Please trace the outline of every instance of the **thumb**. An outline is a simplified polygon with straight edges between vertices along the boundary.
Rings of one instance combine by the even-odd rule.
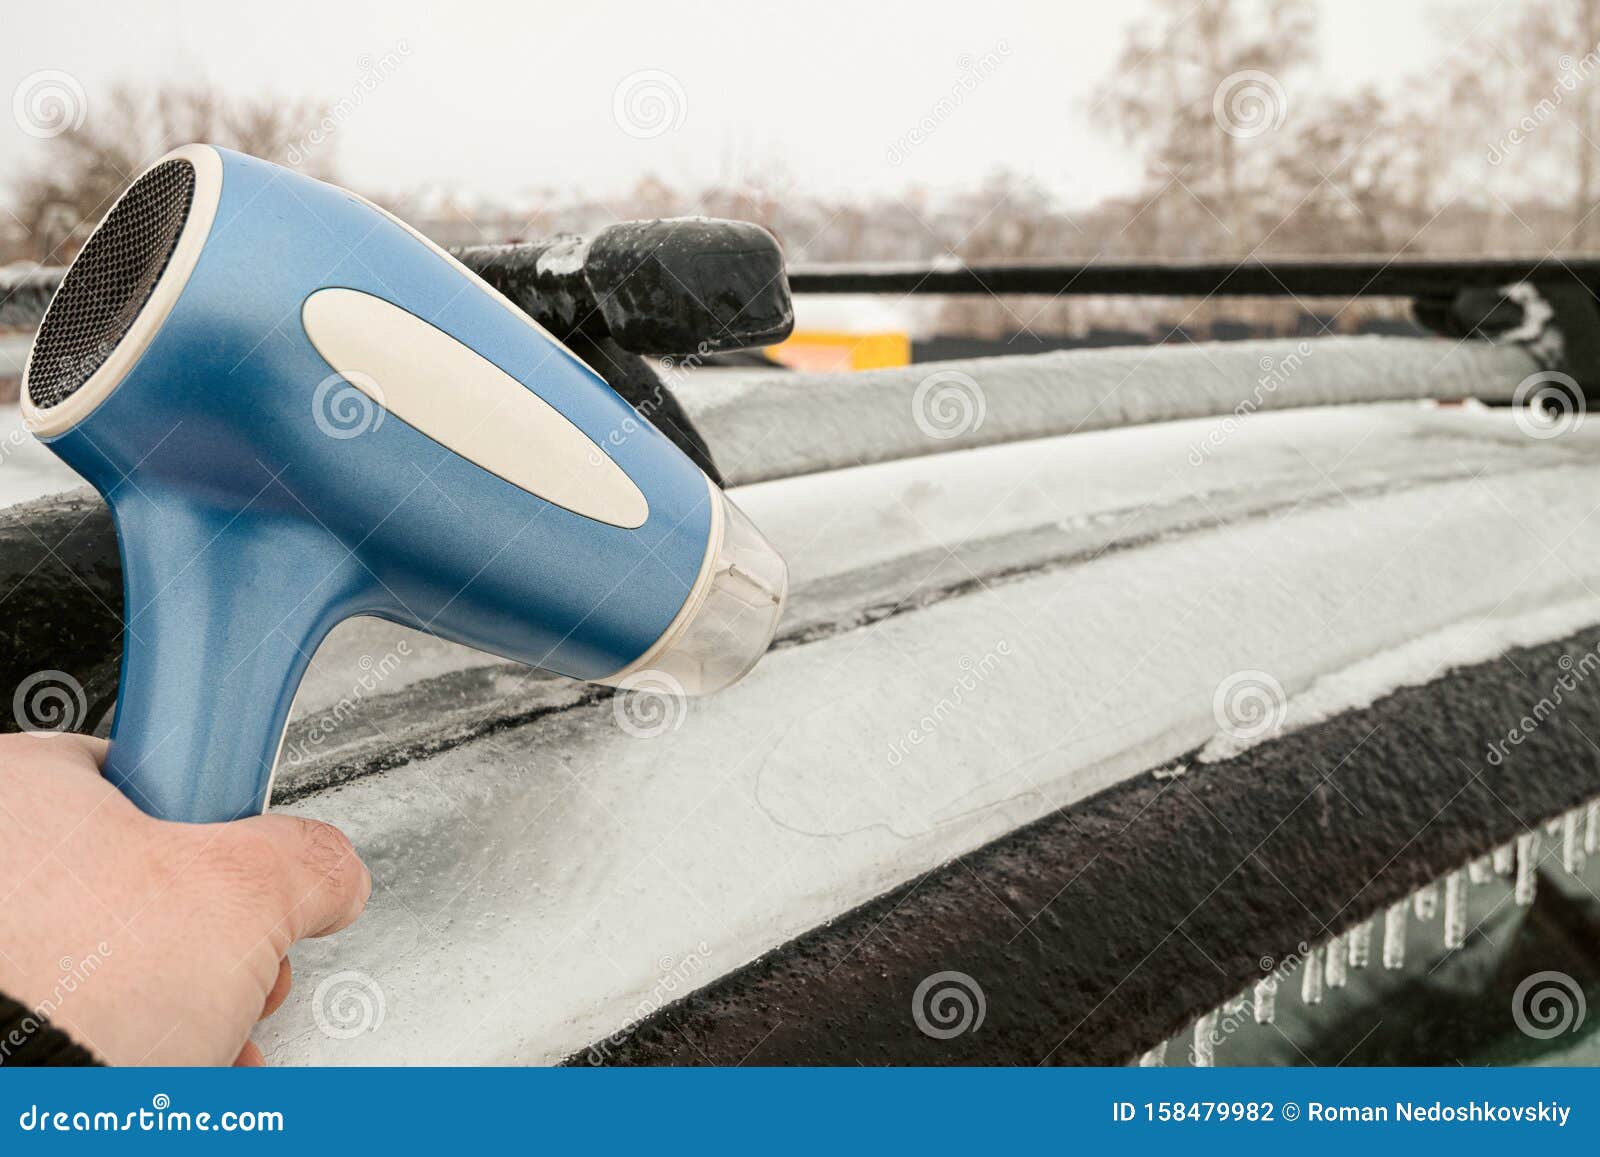
[[[279,863],[279,875],[286,907],[283,918],[292,940],[328,935],[349,925],[362,913],[372,888],[371,876],[346,835],[328,823],[280,814],[267,814],[239,820],[229,825],[241,835],[252,834],[275,850]]]

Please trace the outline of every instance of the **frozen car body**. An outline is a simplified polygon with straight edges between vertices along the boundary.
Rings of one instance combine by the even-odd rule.
[[[552,1062],[576,1055],[771,950],[1026,824],[1187,757],[1225,758],[1234,745],[1213,714],[1217,686],[1239,670],[1269,671],[1290,698],[1286,727],[1304,726],[1519,647],[1561,638],[1600,620],[1600,527],[1593,525],[1593,431],[1542,442],[1526,437],[1508,412],[1393,405],[1250,415],[1195,466],[1190,457],[1218,425],[1205,420],[1028,441],[801,475],[744,487],[734,494],[790,560],[795,593],[779,647],[746,683],[719,698],[682,704],[663,733],[640,739],[620,725],[616,702],[500,667],[470,684],[434,674],[438,715],[401,666],[304,767],[279,773],[288,808],[346,826],[379,883],[369,915],[344,937],[300,951],[296,994],[259,1037],[277,1063]],[[417,718],[484,719],[513,702],[505,721],[442,751],[385,769],[382,700],[390,692]],[[318,984],[351,969],[370,979],[385,1001],[382,1026],[349,1039],[319,1028]],[[323,702],[335,702],[400,641],[384,628],[363,627],[331,640],[316,663]],[[357,757],[329,770],[364,718],[378,731],[348,742]],[[417,669],[434,673],[471,658],[428,655]]]
[[[625,703],[370,620],[341,627],[317,655],[290,730],[276,805],[344,825],[374,869],[377,887],[368,916],[339,939],[298,948],[296,994],[258,1037],[276,1063],[546,1062],[575,1059],[738,1059],[784,1034],[782,1019],[738,1011],[737,1053],[651,1049],[685,996],[738,988],[758,957],[781,962],[831,924],[847,930],[869,913],[983,849],[1161,774],[1167,797],[1191,794],[1178,769],[1240,754],[1216,718],[1216,690],[1237,673],[1267,671],[1288,696],[1287,730],[1352,717],[1401,686],[1439,684],[1455,670],[1579,632],[1596,622],[1592,428],[1533,439],[1509,410],[1436,408],[1420,398],[1506,397],[1537,365],[1520,346],[1337,338],[1319,343],[1243,343],[1178,351],[1118,350],[950,365],[982,391],[983,420],[943,437],[915,421],[924,366],[838,380],[792,375],[691,377],[679,391],[741,502],[790,560],[794,598],[776,650],[747,683],[714,700],[657,704],[667,715],[629,718]],[[1157,1041],[1205,1004],[1151,1010],[1114,1058]],[[1158,949],[1176,931],[1142,914],[1123,932]],[[1015,938],[1046,913],[992,898]],[[856,1060],[900,1056],[883,1036],[845,1039]],[[1250,388],[1264,365],[1296,365],[1271,391]],[[981,1059],[1040,1059],[1004,1045]],[[1085,1009],[1116,994],[1089,986]],[[755,1059],[806,1059],[804,1049]]]

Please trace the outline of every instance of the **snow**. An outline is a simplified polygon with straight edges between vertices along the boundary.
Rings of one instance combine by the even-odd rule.
[[[1472,342],[1383,337],[1328,337],[1310,341],[1281,340],[1062,351],[1048,354],[932,363],[852,374],[759,372],[692,381],[681,400],[709,443],[726,478],[746,483],[921,455],[1047,436],[1236,413],[1365,402],[1475,397],[1508,401],[1518,383],[1539,367],[1523,348]],[[1199,458],[1214,456],[1217,447],[1208,441],[1195,449]],[[1233,430],[1227,426],[1212,436],[1227,441]]]
[[[379,881],[368,916],[334,941],[296,950],[297,991],[259,1038],[277,1062],[550,1062],[620,1030],[641,1014],[671,962],[696,954],[698,986],[856,905],[1037,817],[1179,757],[1214,735],[1213,689],[1240,669],[1269,670],[1291,697],[1430,635],[1519,638],[1526,607],[1565,608],[1568,629],[1585,627],[1582,583],[1600,583],[1600,524],[1590,520],[1600,431],[1539,443],[1521,436],[1507,413],[1376,407],[1253,416],[1197,468],[1185,450],[1209,422],[1020,443],[746,487],[735,495],[792,562],[796,616],[820,626],[812,641],[775,650],[745,682],[716,698],[683,702],[680,726],[648,741],[623,732],[608,700],[582,705],[294,803],[288,811],[330,819],[349,830]],[[351,968],[371,976],[387,996],[381,1031],[344,1041],[318,1032],[311,1004],[320,978]],[[902,612],[860,626],[859,610],[888,601]]]
[[[82,480],[24,428],[18,405],[0,405],[0,507],[83,485]]]
[[[932,366],[831,380],[799,375],[691,380],[684,396],[739,488],[734,496],[788,558],[794,585],[784,645],[727,694],[678,704],[680,725],[648,740],[619,728],[612,700],[585,703],[300,800],[285,810],[335,821],[351,834],[378,881],[369,913],[346,934],[295,950],[296,991],[259,1036],[275,1062],[550,1062],[627,1027],[691,955],[695,986],[1015,827],[1203,747],[1209,759],[1229,751],[1213,709],[1216,688],[1242,671],[1267,672],[1288,698],[1284,726],[1301,726],[1502,651],[1600,625],[1600,525],[1589,521],[1600,472],[1600,423],[1542,442],[1523,436],[1508,412],[1404,405],[1290,408],[1362,398],[1508,392],[1531,363],[1517,349],[1393,339],[1327,339],[1244,418],[1230,414],[1265,357],[1287,358],[1294,342],[1174,351],[1103,351],[971,364],[984,417],[948,438],[929,435],[913,403]],[[318,652],[299,713],[326,709],[402,640],[415,652],[373,695],[492,659],[369,620],[345,625]],[[317,1030],[313,1004],[320,980],[355,969],[382,987],[388,1012],[379,1032],[338,1040]],[[0,502],[62,489],[75,481],[44,448],[20,437],[14,406],[0,436]]]
[[[541,274],[567,276],[581,272],[593,239],[585,237],[569,236],[556,239],[543,251],[537,262],[537,269]]]
[[[1502,411],[1438,411],[1398,406],[1380,411],[1357,408],[1284,412],[1245,424],[1222,452],[1194,467],[1189,451],[1219,425],[1195,421],[1030,441],[961,453],[909,459],[738,488],[736,498],[778,546],[789,563],[793,590],[785,630],[853,615],[863,606],[892,604],[992,570],[1015,571],[1053,558],[1094,555],[1116,542],[1155,540],[1210,524],[1336,501],[1370,490],[1461,475],[1464,460],[1478,469],[1508,472],[1525,464],[1530,445]],[[317,714],[349,695],[361,676],[360,661],[392,653],[403,640],[411,653],[381,688],[390,693],[447,671],[499,663],[499,659],[365,618],[344,624],[317,651],[297,706],[297,715]],[[285,767],[279,782],[290,786],[300,772]],[[1562,451],[1554,444],[1540,449],[1558,461]]]
[[[1362,659],[1342,670],[1322,675],[1305,691],[1289,699],[1281,727],[1245,739],[1220,731],[1208,741],[1197,758],[1203,763],[1223,762],[1261,743],[1352,710],[1363,708],[1400,688],[1423,685],[1456,668],[1490,661],[1511,649],[1534,646],[1568,637],[1586,626],[1600,622],[1600,596],[1585,596],[1507,617],[1485,617],[1455,624]],[[1600,649],[1599,634],[1591,646]]]
[[[919,337],[932,326],[938,306],[910,295],[898,297],[881,294],[799,294],[793,300],[796,331],[827,331],[859,334],[885,332],[896,332]]]

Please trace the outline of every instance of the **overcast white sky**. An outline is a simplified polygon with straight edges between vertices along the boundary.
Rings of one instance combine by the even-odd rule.
[[[532,187],[614,193],[648,172],[688,185],[779,168],[806,189],[827,193],[899,191],[915,183],[940,188],[972,185],[1001,164],[1032,176],[1070,204],[1085,204],[1135,183],[1139,169],[1092,120],[1089,95],[1119,51],[1125,25],[1145,12],[1139,0],[923,0],[919,3],[698,1],[677,6],[592,0],[581,3],[391,0],[286,0],[240,5],[194,0],[115,4],[54,0],[9,6],[0,47],[0,87],[11,94],[24,78],[47,68],[67,72],[84,87],[90,117],[112,81],[210,81],[231,92],[310,98],[331,106],[358,85],[365,62],[406,47],[398,69],[368,94],[336,133],[335,156],[343,179],[368,190],[404,191],[450,176],[460,189],[504,197]],[[1391,0],[1322,0],[1323,75],[1337,88],[1410,73],[1443,48],[1426,4]],[[644,139],[624,131],[612,114],[619,83],[646,69],[669,73],[683,97],[672,128]],[[963,64],[1003,47],[1001,64],[928,139],[896,166],[885,161],[889,150],[958,83]],[[49,148],[0,117],[0,167]]]

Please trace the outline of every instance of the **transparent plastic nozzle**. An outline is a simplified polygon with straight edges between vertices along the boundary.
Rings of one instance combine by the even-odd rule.
[[[705,694],[725,688],[749,673],[769,647],[780,620],[787,593],[787,568],[783,559],[743,512],[725,494],[715,490],[722,517],[713,519],[712,533],[720,539],[711,548],[711,560],[674,624],[641,660],[608,682],[627,687],[630,677],[642,677],[646,673],[663,674],[678,682],[686,694]]]

